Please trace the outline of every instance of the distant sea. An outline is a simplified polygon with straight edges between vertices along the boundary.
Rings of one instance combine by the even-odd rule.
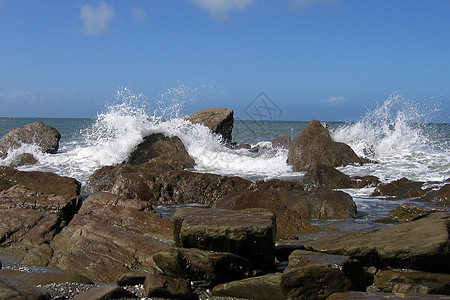
[[[150,113],[137,103],[128,100],[108,106],[95,119],[41,118],[0,118],[0,137],[10,130],[39,120],[58,129],[62,135],[58,154],[45,154],[38,151],[34,145],[25,145],[0,161],[0,165],[9,165],[20,153],[31,152],[39,161],[37,165],[20,167],[21,170],[34,170],[54,172],[60,175],[74,177],[84,185],[92,173],[99,168],[123,162],[127,156],[142,140],[147,134],[161,132],[168,136],[179,136],[187,150],[196,163],[195,171],[239,176],[253,180],[276,178],[287,180],[299,180],[305,173],[295,172],[286,164],[287,150],[273,148],[271,142],[276,136],[285,135],[295,138],[305,127],[308,121],[274,121],[265,119],[251,120],[235,120],[233,132],[233,140],[238,143],[247,143],[259,149],[257,153],[246,149],[233,150],[225,146],[219,137],[212,134],[203,126],[191,124],[179,118],[167,118],[165,114]],[[328,122],[333,140],[349,144],[357,154],[377,162],[359,166],[350,166],[337,168],[348,175],[375,175],[384,183],[404,177],[412,180],[435,182],[433,188],[439,188],[444,180],[450,177],[450,123],[427,123],[407,108],[403,110],[393,110],[393,102],[401,100],[394,97],[386,100],[383,104],[355,122]],[[369,197],[374,188],[343,190],[352,195],[358,207],[358,219],[339,221],[311,221],[319,225],[330,225],[339,226],[345,231],[369,228],[377,225],[373,220],[387,215],[390,210],[400,204],[411,200],[390,201],[382,197]],[[166,107],[158,112],[172,110],[170,116],[176,115],[175,108]]]

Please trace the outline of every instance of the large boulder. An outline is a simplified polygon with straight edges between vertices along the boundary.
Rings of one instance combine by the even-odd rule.
[[[0,157],[5,157],[10,149],[15,149],[19,148],[24,144],[36,145],[43,153],[56,153],[58,149],[61,135],[57,129],[56,129],[39,121],[34,123],[26,125],[20,128],[13,129],[3,136],[0,140]]]
[[[167,164],[157,163],[152,163],[143,165],[131,165],[125,164],[104,167],[96,171],[89,179],[84,189],[85,193],[93,193],[103,191],[107,191],[128,199],[136,199],[149,202],[153,205],[161,205],[184,204],[193,203],[211,205],[218,199],[233,192],[245,189],[252,184],[252,182],[238,177],[230,177],[213,174],[191,172],[183,170],[176,170]]]
[[[176,211],[174,216],[175,228],[174,233],[176,246],[187,248],[195,248],[219,252],[230,252],[248,259],[252,264],[254,268],[267,269],[272,268],[275,260],[274,253],[276,230],[275,214],[262,210],[235,210],[215,209],[193,208],[184,208]]]
[[[292,165],[294,171],[307,171],[315,166],[323,164],[335,167],[342,166],[355,163],[359,163],[361,160],[349,146],[343,143],[332,141],[329,131],[324,127],[320,121],[313,120],[308,123],[306,127],[290,144],[288,157],[287,161],[289,165]]]
[[[324,252],[334,254],[347,255],[359,259],[364,265],[369,266],[405,268],[434,272],[448,272],[450,269],[450,244],[449,239],[450,217],[450,213],[434,213],[419,220],[370,230],[329,236],[305,242],[305,246],[309,250]]]
[[[160,133],[156,133],[145,137],[144,139],[128,157],[127,163],[132,164],[142,164],[150,162],[161,162],[166,163],[178,169],[186,169],[193,168],[195,163],[186,150],[181,140],[177,137],[167,137]]]
[[[180,278],[188,279],[192,281],[204,281],[211,282],[212,285],[238,280],[252,276],[252,267],[250,262],[246,259],[231,253],[208,251],[191,248],[173,248],[169,250],[157,253],[153,256],[153,260],[158,267],[165,275]]]
[[[374,191],[371,196],[389,196],[394,197],[398,199],[405,199],[412,198],[421,197],[425,196],[428,192],[432,190],[431,186],[427,186],[425,182],[415,182],[403,177],[403,178],[393,181],[389,183],[383,184],[378,185]]]
[[[185,117],[188,120],[193,123],[202,124],[210,129],[213,133],[221,135],[223,139],[226,143],[231,143],[232,139],[232,131],[234,124],[233,110],[224,108],[210,108],[204,110],[198,111]]]
[[[171,220],[162,218],[159,214],[153,212],[148,202],[132,199],[124,199],[118,196],[106,193],[100,193],[88,197],[84,202],[79,212],[65,228],[54,238],[50,244],[53,250],[53,255],[50,265],[63,271],[77,273],[99,281],[112,282],[121,274],[133,271],[140,273],[153,273],[154,264],[150,257],[155,253],[170,248],[169,242],[172,238],[173,226]]]
[[[44,172],[24,172],[5,167],[0,167],[0,237],[1,253],[18,261],[43,265],[47,264],[52,254],[48,244],[53,238],[72,218],[76,213],[81,205],[80,184],[75,179]]]

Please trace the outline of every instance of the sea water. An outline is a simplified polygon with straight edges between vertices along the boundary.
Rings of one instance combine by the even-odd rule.
[[[286,163],[288,150],[273,148],[271,141],[276,136],[287,135],[294,139],[306,126],[308,121],[252,121],[236,120],[233,129],[233,142],[246,143],[258,148],[258,153],[244,149],[234,150],[225,145],[219,136],[211,133],[206,127],[186,121],[179,115],[183,104],[171,97],[172,90],[156,101],[150,101],[143,95],[136,95],[124,87],[117,92],[116,99],[93,119],[21,118],[0,118],[0,137],[11,129],[39,120],[58,129],[62,134],[59,151],[55,154],[43,154],[33,145],[24,145],[0,161],[0,165],[9,165],[20,153],[31,152],[39,162],[32,166],[23,166],[18,169],[28,171],[35,170],[52,172],[64,176],[74,177],[84,185],[92,173],[99,168],[124,162],[136,146],[143,141],[144,137],[152,133],[162,133],[169,137],[178,135],[196,164],[194,171],[239,176],[252,180],[264,180],[275,178],[286,180],[299,180],[305,173],[295,171]],[[429,123],[424,113],[398,95],[392,95],[376,108],[370,111],[360,120],[348,123],[340,122],[328,122],[332,140],[347,143],[359,156],[375,161],[362,166],[351,165],[337,169],[351,176],[375,175],[384,183],[404,177],[417,181],[430,181],[433,188],[439,188],[444,180],[450,177],[450,123]],[[373,188],[343,190],[352,195],[358,207],[358,218],[354,220],[334,221],[311,221],[317,225],[342,227],[346,231],[374,227],[373,220],[387,215],[392,208],[408,200],[389,201],[384,197],[370,197]]]

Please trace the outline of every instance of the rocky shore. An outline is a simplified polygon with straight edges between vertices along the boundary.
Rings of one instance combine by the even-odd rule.
[[[75,179],[44,172],[26,172],[15,169],[19,165],[36,163],[31,154],[18,159],[10,166],[0,166],[0,299],[239,299],[448,299],[450,292],[450,217],[449,208],[450,178],[443,182],[416,182],[403,178],[384,185],[374,176],[350,177],[334,168],[349,164],[365,164],[348,145],[332,141],[327,128],[320,121],[314,120],[292,141],[285,137],[275,138],[276,144],[289,150],[288,162],[295,170],[307,172],[301,180],[293,181],[272,180],[255,182],[242,178],[194,172],[195,163],[179,138],[155,134],[149,135],[122,164],[101,168],[92,174],[84,187]],[[400,205],[379,222],[393,224],[375,229],[350,233],[328,232],[321,238],[300,242],[297,236],[324,230],[310,223],[310,219],[344,219],[357,217],[357,207],[351,196],[338,189],[374,187],[373,197],[385,196],[387,200],[406,199],[430,203],[439,208],[422,208],[407,203]],[[39,122],[10,131],[0,141],[0,157],[24,143],[37,144],[43,152],[56,153],[61,135],[56,129]],[[225,143],[232,147],[233,110],[221,108],[201,111],[186,117],[189,121],[205,125],[215,134],[221,135]],[[159,205],[180,207],[171,218],[163,217],[154,208]]]

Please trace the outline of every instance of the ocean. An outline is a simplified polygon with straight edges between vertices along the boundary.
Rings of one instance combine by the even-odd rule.
[[[287,150],[273,148],[270,140],[280,135],[287,135],[293,138],[301,132],[309,121],[276,121],[264,119],[252,120],[235,120],[233,132],[233,142],[246,143],[258,148],[258,153],[245,149],[233,150],[223,144],[219,137],[210,133],[206,127],[192,124],[180,118],[180,105],[176,103],[164,106],[151,107],[134,96],[126,96],[109,105],[93,119],[41,118],[0,118],[0,137],[10,130],[39,120],[58,129],[62,134],[59,151],[55,154],[45,154],[40,152],[32,145],[25,145],[0,161],[0,165],[7,165],[23,152],[32,152],[39,162],[35,165],[19,167],[23,171],[40,170],[76,178],[84,185],[94,171],[104,166],[117,164],[126,160],[128,155],[148,134],[161,132],[168,136],[178,136],[183,142],[187,150],[196,163],[195,171],[237,176],[253,180],[264,180],[272,178],[287,180],[299,180],[305,173],[291,171],[291,167],[286,164]],[[384,183],[404,177],[416,181],[442,182],[450,177],[450,123],[430,123],[426,121],[426,113],[419,111],[413,106],[404,103],[400,96],[391,96],[375,109],[368,111],[366,115],[359,120],[352,122],[328,122],[333,140],[346,143],[361,157],[376,161],[362,166],[349,166],[337,168],[350,176],[376,175]],[[405,202],[415,202],[411,200],[389,200],[384,197],[370,197],[373,188],[343,190],[352,196],[358,207],[358,218],[353,220],[310,220],[313,224],[324,226],[332,226],[344,231],[372,228],[380,225],[372,221],[378,218],[386,216],[391,209]],[[438,188],[443,184],[436,183],[433,187]],[[415,203],[421,206],[432,204]]]

